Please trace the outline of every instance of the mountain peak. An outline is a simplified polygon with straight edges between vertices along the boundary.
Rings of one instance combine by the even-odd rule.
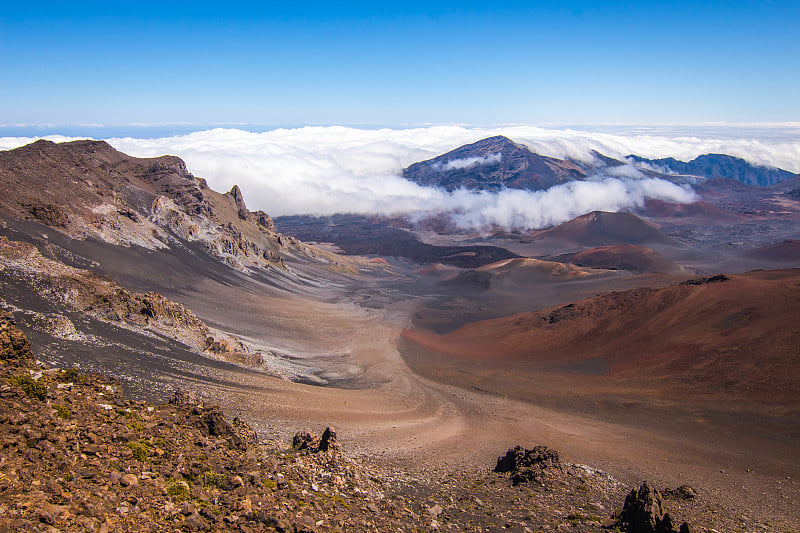
[[[435,158],[412,165],[403,170],[403,177],[420,185],[441,187],[449,191],[461,188],[475,190],[499,190],[505,188],[511,188],[533,190],[543,190],[560,183],[585,178],[585,172],[571,162],[539,155],[525,147],[503,136],[493,136],[455,149]]]

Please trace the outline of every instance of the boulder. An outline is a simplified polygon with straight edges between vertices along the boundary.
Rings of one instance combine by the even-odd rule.
[[[340,450],[341,446],[337,439],[336,430],[332,427],[327,427],[323,433],[322,437],[320,441],[318,449],[323,452]]]
[[[331,451],[337,451],[341,449],[341,445],[338,442],[335,429],[331,427],[327,427],[320,438],[313,432],[309,430],[304,430],[300,431],[293,437],[292,448],[299,451],[306,451],[310,453],[326,452]]]
[[[0,311],[0,360],[13,361],[19,363],[31,362],[34,358],[27,338],[23,332],[17,328],[12,313],[5,311]]]
[[[309,430],[302,430],[295,434],[292,441],[292,448],[299,451],[306,450],[313,451],[317,451],[320,444],[320,439],[315,433]]]
[[[537,446],[532,449],[526,449],[519,445],[508,450],[505,455],[498,458],[494,471],[500,473],[511,473],[511,478],[514,485],[530,481],[540,482],[550,475],[563,473],[563,467],[561,463],[559,454],[556,450],[543,446]]]
[[[663,510],[663,499],[659,491],[649,486],[648,482],[643,482],[638,489],[633,489],[627,496],[619,517],[619,527],[627,533],[688,533],[690,529],[688,524],[684,522],[677,531],[674,529],[672,517]]]
[[[662,494],[667,497],[684,500],[693,500],[697,498],[697,493],[694,488],[688,485],[682,485],[674,489],[665,489]]]

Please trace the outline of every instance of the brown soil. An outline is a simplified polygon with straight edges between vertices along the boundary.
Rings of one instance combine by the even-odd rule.
[[[588,268],[626,270],[633,273],[659,272],[668,273],[680,273],[685,272],[682,268],[652,249],[637,245],[625,244],[621,245],[605,246],[593,248],[576,253],[559,256],[554,259],[558,261],[570,262],[575,265]]]

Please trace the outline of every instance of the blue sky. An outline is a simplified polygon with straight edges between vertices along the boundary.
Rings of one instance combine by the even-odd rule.
[[[754,2],[505,2],[500,6],[466,2],[345,3],[258,3],[148,2],[6,3],[0,13],[0,124],[54,124],[49,131],[80,124],[124,125],[144,123],[295,125],[309,124],[402,125],[458,123],[480,125],[512,123],[547,124],[750,122],[800,122],[800,1]]]

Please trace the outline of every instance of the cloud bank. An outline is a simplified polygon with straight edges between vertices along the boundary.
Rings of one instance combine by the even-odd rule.
[[[400,176],[401,169],[415,162],[429,159],[458,147],[494,135],[504,135],[545,156],[590,161],[592,149],[618,159],[632,153],[651,158],[672,156],[685,161],[706,153],[727,153],[759,164],[769,165],[800,172],[800,143],[782,138],[764,140],[718,136],[711,138],[670,135],[605,133],[523,126],[484,128],[445,126],[405,129],[362,129],[335,126],[280,129],[258,133],[235,129],[213,129],[177,136],[149,139],[127,137],[106,139],[114,148],[141,158],[173,153],[183,158],[192,174],[207,179],[211,187],[224,192],[238,183],[250,209],[261,209],[272,215],[353,213],[418,215],[452,212],[455,221],[464,227],[475,228],[496,225],[507,228],[534,229],[556,224],[593,210],[617,211],[639,206],[648,198],[687,203],[695,198],[690,191],[665,181],[648,178],[629,166],[589,180],[562,185],[540,192],[510,190],[492,193],[459,190],[451,193],[410,183]],[[35,139],[0,137],[0,150],[22,145]],[[461,161],[456,164],[478,164],[484,161]]]

